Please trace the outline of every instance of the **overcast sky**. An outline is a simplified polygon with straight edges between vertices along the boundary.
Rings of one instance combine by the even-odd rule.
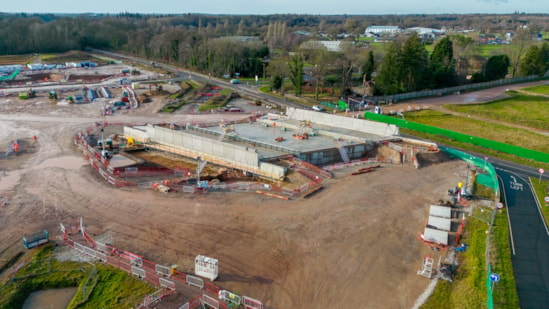
[[[155,0],[92,0],[88,1],[76,0],[1,0],[0,12],[51,13],[117,13],[121,12],[140,13],[200,13],[223,14],[284,14],[288,13],[317,15],[336,14],[368,15],[389,14],[435,14],[456,13],[460,14],[473,13],[512,13],[516,11],[528,13],[549,13],[549,0]]]

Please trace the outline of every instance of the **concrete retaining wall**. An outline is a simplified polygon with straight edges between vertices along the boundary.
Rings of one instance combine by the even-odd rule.
[[[340,127],[346,129],[385,136],[392,136],[399,135],[399,130],[398,126],[377,122],[335,115],[331,114],[288,107],[286,113],[290,119],[303,120],[309,120],[321,124]]]
[[[299,154],[299,159],[303,160],[315,165],[324,165],[338,163],[342,161],[342,158],[338,148],[330,148],[328,149],[320,150],[311,152],[303,153]],[[350,160],[362,159],[366,153],[375,147],[373,143],[371,144],[360,144],[348,145],[344,146]]]
[[[152,142],[167,146],[162,148],[167,151],[173,150],[174,153],[184,153],[188,156],[201,156],[204,160],[221,164],[236,168],[268,178],[280,179],[285,176],[286,169],[280,166],[259,161],[259,156],[256,150],[252,148],[235,145],[192,134],[185,131],[177,131],[162,127],[149,124],[145,127],[136,128],[124,127],[124,135],[144,140],[150,139]],[[187,151],[180,151],[185,149]]]

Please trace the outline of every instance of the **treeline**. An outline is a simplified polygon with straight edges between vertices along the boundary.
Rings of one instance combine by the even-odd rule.
[[[513,76],[544,73],[547,69],[547,45],[533,44],[531,32],[535,30],[549,30],[547,15],[526,15],[518,13],[509,15],[388,15],[378,16],[258,15],[245,16],[189,14],[175,15],[150,15],[126,13],[107,15],[0,14],[0,54],[50,53],[89,48],[107,49],[129,53],[157,61],[165,62],[218,76],[239,74],[248,77],[268,75],[272,79],[271,88],[285,91],[283,80],[292,80],[294,93],[300,96],[302,84],[308,83],[315,88],[315,98],[319,97],[325,86],[336,87],[341,95],[347,95],[352,86],[370,85],[371,93],[387,94],[450,86],[471,81],[467,76],[473,75],[473,81],[483,81],[509,73]],[[402,28],[417,26],[452,29],[473,28],[488,32],[510,29],[518,29],[512,44],[500,55],[491,60],[479,56],[478,45],[471,37],[460,35],[447,36],[438,42],[430,55],[425,50],[425,46],[416,35],[403,35],[380,49],[373,49],[354,40],[368,25],[396,25]],[[329,40],[341,33],[349,34],[339,52],[330,52],[324,47],[301,43],[312,40]],[[507,64],[505,70],[499,67]]]

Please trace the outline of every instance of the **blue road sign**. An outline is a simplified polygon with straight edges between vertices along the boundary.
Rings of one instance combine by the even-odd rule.
[[[500,276],[496,273],[492,273],[489,277],[489,278],[492,282],[496,282],[500,281]]]

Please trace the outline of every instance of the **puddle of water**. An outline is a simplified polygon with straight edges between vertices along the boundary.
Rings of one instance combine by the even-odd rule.
[[[0,171],[0,191],[4,191],[12,189],[15,186],[19,183],[21,172],[20,170],[16,170],[14,171]]]
[[[32,167],[34,169],[41,169],[54,167],[61,168],[69,170],[75,170],[88,163],[83,158],[74,156],[66,156],[64,157],[51,158],[46,160],[40,164]],[[18,185],[20,180],[21,174],[28,171],[28,169],[23,170],[0,171],[0,191],[4,191],[9,190]]]
[[[78,289],[73,287],[74,288],[53,289],[38,291],[31,293],[24,303],[22,309],[66,309]]]
[[[86,162],[83,158],[74,156],[68,156],[64,157],[51,158],[46,160],[38,165],[33,167],[33,169],[42,169],[52,167],[56,167],[73,170],[78,169],[82,166],[86,164]]]

